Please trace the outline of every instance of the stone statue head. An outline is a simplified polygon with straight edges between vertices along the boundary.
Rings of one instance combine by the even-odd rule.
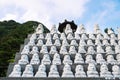
[[[75,70],[77,71],[75,72],[79,71],[83,71],[83,66],[81,65],[77,65]]]
[[[14,65],[13,71],[18,72],[22,71],[21,70],[21,66],[19,64],[15,64],[17,65]]]
[[[28,60],[28,56],[24,54],[21,56],[21,60]]]
[[[114,65],[113,67],[112,65],[112,71],[115,72],[119,72],[120,71],[120,67],[118,65]]]
[[[39,67],[38,71],[46,71],[46,66],[43,64],[42,63]]]
[[[57,71],[57,66],[55,65],[51,65],[50,70],[51,71]]]
[[[93,63],[89,63],[88,67],[88,71],[96,71],[96,68],[94,64]]]
[[[65,71],[71,71],[71,68],[69,64],[65,64],[64,68],[62,69]]]
[[[25,71],[32,71],[33,73],[33,68],[31,64],[27,64],[29,65],[26,65]]]
[[[106,64],[102,64],[100,68],[100,71],[104,72],[109,70],[108,69],[108,68]]]

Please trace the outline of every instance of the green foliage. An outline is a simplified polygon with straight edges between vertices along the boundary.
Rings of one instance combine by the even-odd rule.
[[[34,21],[29,21],[22,24],[19,23],[14,21],[15,20],[9,20],[11,21],[6,21],[0,22],[0,70],[1,74],[0,72],[0,77],[5,76],[7,69],[8,66],[10,62],[14,62],[15,54],[17,52],[19,52],[20,46],[20,45],[24,43],[24,39],[26,38],[28,34],[33,33],[35,29],[33,26],[36,26],[41,23]],[[49,31],[43,24],[45,31],[45,32],[49,32]]]

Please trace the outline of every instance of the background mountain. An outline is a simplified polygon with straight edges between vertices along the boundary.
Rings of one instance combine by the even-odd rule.
[[[24,39],[26,38],[28,34],[33,33],[35,29],[38,25],[39,23],[40,25],[40,22],[32,21],[28,21],[24,23],[19,23],[13,20],[8,20],[10,21],[4,21],[0,22],[0,77],[2,77],[6,76],[7,68],[9,64],[9,63],[14,61],[14,58],[17,51],[18,53],[20,49],[20,45],[24,43]],[[44,33],[50,32],[49,31],[43,24],[45,31],[44,29]]]

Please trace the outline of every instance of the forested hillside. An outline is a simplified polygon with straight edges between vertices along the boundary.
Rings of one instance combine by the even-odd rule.
[[[23,24],[17,22],[13,20],[8,20],[10,21],[6,21],[0,22],[0,77],[1,77],[6,75],[7,68],[10,62],[13,62],[15,57],[16,52],[19,52],[20,48],[20,45],[24,43],[24,39],[26,38],[28,34],[33,33],[35,29],[39,23],[40,22],[32,21],[28,21],[24,23],[21,23]],[[44,26],[45,31],[44,31],[45,33],[50,31]]]

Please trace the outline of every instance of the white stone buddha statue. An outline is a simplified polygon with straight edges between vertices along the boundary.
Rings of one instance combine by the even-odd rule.
[[[73,33],[69,33],[67,36],[67,39],[70,40],[74,39],[73,35],[71,34]]]
[[[86,77],[86,72],[85,74],[84,69],[82,65],[77,65],[75,69],[75,77]]]
[[[75,33],[75,38],[76,40],[80,40],[80,38],[79,34]]]
[[[111,73],[108,69],[107,65],[106,64],[102,64],[100,67],[100,77],[102,77],[109,78],[109,79],[113,77]]]
[[[53,34],[53,40],[59,39],[59,37],[57,33]]]
[[[110,45],[107,39],[103,39],[103,45],[106,45],[104,46]]]
[[[120,53],[120,45],[116,45],[115,48],[115,53]]]
[[[109,35],[106,33],[104,33],[103,37],[104,35],[104,39],[110,39]]]
[[[34,76],[33,69],[32,65],[31,64],[27,64],[29,65],[26,65],[25,69],[22,75],[22,77],[33,77]]]
[[[79,46],[86,46],[86,43],[84,39],[81,39],[79,42]]]
[[[40,35],[39,33],[38,39],[44,39],[45,38],[42,32]]]
[[[79,28],[80,35],[81,34],[87,33],[86,32],[83,24],[81,24]]]
[[[62,76],[60,77],[66,77],[67,78],[74,77],[73,72],[71,70],[71,66],[69,64],[65,64],[63,70]]]
[[[61,46],[61,43],[59,39],[56,39],[54,43],[55,46]]]
[[[96,56],[96,62],[100,64],[105,64],[106,62],[102,55],[103,54],[98,53]]]
[[[39,39],[37,44],[35,45],[40,46],[44,45],[44,43],[42,39]]]
[[[106,59],[107,59],[107,63],[114,64],[118,63],[117,62],[114,58],[113,55],[108,55]]]
[[[103,46],[97,45],[97,53],[104,53],[104,51],[102,47]]]
[[[41,62],[41,64],[50,65],[51,63],[50,56],[48,54],[44,54],[43,58]]]
[[[32,46],[36,45],[35,44],[35,40],[33,39],[31,39],[28,43],[27,45]]]
[[[46,46],[52,46],[52,39],[50,38],[48,38],[46,42]]]
[[[30,53],[32,54],[39,53],[39,50],[37,46],[33,46],[32,49],[32,51]]]
[[[110,41],[111,45],[115,45],[113,46],[117,45],[116,40],[113,38],[111,38]]]
[[[28,64],[29,63],[28,56],[24,54],[20,56],[22,57],[21,58],[18,62],[18,64]]]
[[[63,39],[62,44],[62,45],[67,46],[69,46],[69,44],[67,40],[68,39]]]
[[[58,53],[56,46],[53,45],[53,47],[52,45],[49,53],[52,54]]]
[[[108,30],[108,34],[113,34],[114,33],[112,29],[111,31],[110,27]]]
[[[93,63],[89,63],[87,73],[88,77],[99,77],[98,72],[96,70],[95,64]]]
[[[45,39],[51,39],[51,34],[50,33],[46,33]]]
[[[105,49],[107,54],[114,54],[114,51],[113,51],[111,46],[106,46],[106,48]]]
[[[30,51],[30,49],[29,45],[25,45],[21,53],[22,54],[28,54]]]
[[[84,59],[82,57],[80,53],[76,53],[74,61],[74,63],[79,64],[80,63],[84,63]]]
[[[102,34],[97,34],[96,40],[97,39],[98,39],[102,40],[103,38]]]
[[[37,28],[36,29],[36,34],[39,34],[44,32],[44,29],[42,24],[39,24]]]
[[[53,34],[57,33],[56,25],[53,25],[50,31],[51,34]]]
[[[71,33],[72,33],[71,25],[70,24],[66,24],[65,32],[66,34]]]
[[[72,64],[72,59],[71,61],[70,55],[65,55],[63,60],[63,64]]]
[[[66,39],[66,37],[65,33],[61,33],[60,38],[61,40]]]
[[[85,63],[95,63],[95,59],[94,61],[92,55],[87,55],[86,58]]]
[[[57,53],[55,53],[53,57],[52,64],[58,65],[62,64],[61,63],[60,55]]]
[[[68,54],[66,46],[61,46],[60,50],[60,54]]]
[[[48,53],[48,50],[46,45],[43,45],[40,51],[40,53],[44,53],[42,54]]]
[[[86,53],[86,51],[84,47],[85,46],[79,46],[78,49],[78,53]]]
[[[72,46],[78,46],[78,44],[75,39],[71,40],[70,46],[71,45]]]
[[[87,45],[94,45],[93,41],[90,39],[88,40],[87,41]]]
[[[48,77],[60,77],[59,74],[58,69],[57,71],[57,66],[55,65],[51,65],[49,75],[48,73]]]
[[[89,46],[87,52],[87,54],[95,54],[95,50],[94,50],[93,46]]]
[[[75,48],[75,46],[70,46],[69,51],[70,54],[76,54],[77,52]]]
[[[120,53],[116,55],[117,63],[120,64]]]
[[[97,34],[101,33],[100,28],[99,30],[99,26],[100,25],[96,24],[94,26],[94,33]]]
[[[85,39],[84,40],[88,39],[87,35],[86,34],[82,34],[81,37],[81,39]]]
[[[19,64],[15,64],[13,70],[10,74],[9,77],[21,77],[21,66]]]
[[[118,65],[114,65],[113,67],[112,65],[112,71],[113,77],[118,78],[120,78],[120,67]]]
[[[38,70],[35,75],[35,77],[47,77],[46,68],[47,67],[43,64],[41,64],[38,69]]]
[[[94,40],[95,39],[95,35],[91,33],[89,34],[89,38]]]
[[[34,53],[30,62],[30,64],[39,64],[40,62],[39,55],[36,53]]]
[[[95,45],[102,45],[101,41],[98,39],[95,40]]]

